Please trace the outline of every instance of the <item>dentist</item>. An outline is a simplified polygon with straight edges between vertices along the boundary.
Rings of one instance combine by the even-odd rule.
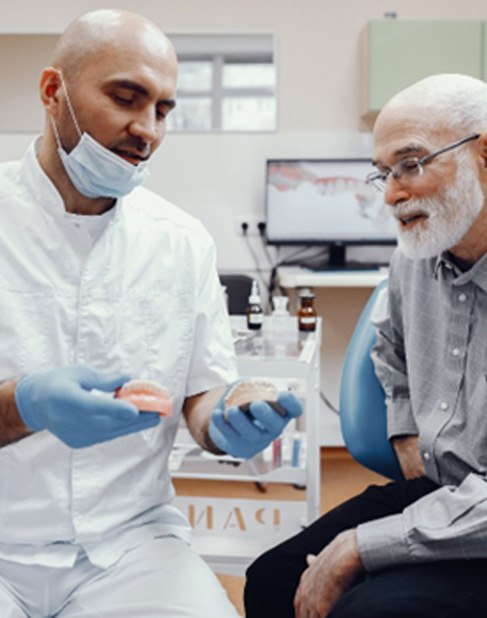
[[[167,117],[175,105],[177,59],[170,41],[155,25],[139,15],[116,10],[96,10],[79,18],[61,35],[50,66],[41,73],[40,93],[46,114],[45,133],[30,146],[22,160],[0,164],[0,494],[0,603],[2,618],[43,617],[234,617],[238,615],[213,573],[190,547],[189,523],[171,503],[174,494],[168,462],[182,413],[198,444],[211,451],[251,457],[277,437],[289,419],[302,413],[299,402],[289,393],[280,394],[282,416],[263,401],[251,402],[252,417],[235,407],[224,414],[222,401],[237,376],[231,334],[217,274],[214,243],[198,220],[141,186],[148,174],[147,163],[165,136]],[[110,395],[131,377],[154,380],[169,388],[174,404],[174,416],[162,419]]]

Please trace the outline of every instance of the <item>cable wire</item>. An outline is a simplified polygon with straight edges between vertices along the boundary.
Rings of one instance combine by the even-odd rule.
[[[339,409],[334,406],[324,393],[324,392],[320,390],[320,397],[321,399],[330,410],[334,413],[338,415],[340,414]]]

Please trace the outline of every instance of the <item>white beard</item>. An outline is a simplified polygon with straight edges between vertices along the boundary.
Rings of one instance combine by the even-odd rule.
[[[410,229],[399,228],[398,241],[399,249],[408,257],[412,259],[418,259],[435,257],[457,245],[465,235],[478,216],[484,204],[484,196],[477,177],[470,165],[458,165],[455,183],[441,195],[431,198],[413,200],[396,206],[393,213],[396,218],[403,217],[418,211],[427,214],[427,219],[422,220]]]

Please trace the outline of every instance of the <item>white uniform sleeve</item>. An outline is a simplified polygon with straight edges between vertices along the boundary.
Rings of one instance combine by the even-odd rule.
[[[216,269],[216,253],[213,244],[204,259],[199,265],[199,285],[196,298],[197,308],[194,329],[193,350],[186,392],[188,396],[194,395],[218,386],[232,382],[238,378],[236,359],[228,314],[226,308],[224,297]]]

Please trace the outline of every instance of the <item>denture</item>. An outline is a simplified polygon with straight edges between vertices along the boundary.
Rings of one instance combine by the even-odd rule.
[[[235,385],[227,394],[224,400],[224,405],[225,409],[224,416],[227,421],[226,412],[230,407],[238,407],[250,415],[249,407],[250,403],[257,400],[265,401],[271,405],[282,417],[286,412],[277,401],[278,397],[278,393],[276,387],[271,382],[264,380],[242,380]]]
[[[162,416],[168,416],[172,415],[173,407],[173,402],[166,388],[152,381],[135,379],[127,382],[115,391],[115,397],[126,400],[133,404],[142,412],[157,412]]]

